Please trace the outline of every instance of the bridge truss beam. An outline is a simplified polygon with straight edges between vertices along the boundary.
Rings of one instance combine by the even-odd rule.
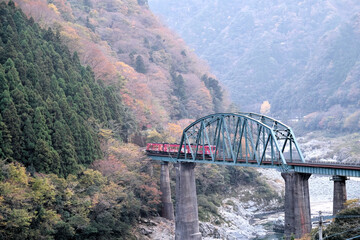
[[[287,163],[292,161],[305,162],[292,130],[284,124],[271,118],[262,115],[251,113],[223,113],[221,114],[213,114],[202,118],[194,122],[184,129],[177,157],[177,161],[211,162],[219,164],[234,165],[264,165],[264,166],[280,168],[286,171],[288,167]],[[208,153],[204,150],[207,149]]]

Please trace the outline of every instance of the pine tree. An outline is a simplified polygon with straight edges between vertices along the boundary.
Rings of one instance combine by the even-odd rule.
[[[144,61],[141,55],[138,55],[136,58],[135,66],[135,70],[140,73],[144,73],[145,74],[147,72]]]
[[[208,75],[203,75],[201,79],[209,90],[212,96],[212,99],[215,113],[216,112],[221,112],[222,110],[223,93],[222,89],[217,80],[211,77],[206,76]]]
[[[60,174],[60,157],[56,151],[49,145],[49,143],[42,139],[38,139],[36,142],[35,150],[33,160],[33,166],[35,167],[36,171],[47,173],[51,173]]]
[[[17,160],[19,161],[21,160],[22,146],[23,139],[22,137],[21,126],[21,122],[14,104],[11,99],[8,91],[4,91],[1,95],[0,97],[1,101],[0,101],[4,110],[0,112],[2,113],[3,121],[7,127],[11,135],[12,142],[11,145],[13,153],[12,157]]]
[[[17,58],[18,52],[17,54],[16,46],[18,42],[18,40],[16,36],[15,38],[15,34],[10,25],[8,25],[4,35],[1,39],[5,42],[4,53],[1,57],[0,55],[0,64],[5,63],[10,57],[10,59],[14,59]]]
[[[54,125],[55,132],[53,133],[52,138],[52,144],[61,159],[61,172],[67,175],[67,174],[76,172],[77,168],[76,154],[75,149],[73,144],[74,141],[70,132],[70,130],[64,122],[57,120]]]
[[[33,124],[36,135],[37,140],[42,140],[48,143],[49,144],[51,144],[51,139],[50,132],[46,123],[46,121],[42,111],[46,111],[44,110],[46,109],[38,107],[35,109],[34,120],[34,124]]]
[[[7,128],[6,124],[3,121],[1,114],[0,115],[0,159],[6,159],[13,155],[12,146],[11,148],[12,138],[10,132]]]
[[[9,88],[10,91],[14,90],[17,86],[21,84],[21,83],[18,72],[17,72],[14,61],[13,60],[9,58],[5,63],[4,66],[5,72],[5,76],[7,80]]]
[[[14,103],[10,95],[8,83],[7,74],[5,74],[5,68],[0,65],[0,114],[2,115],[3,123],[4,124],[3,128],[10,132],[11,138],[11,150],[5,151],[9,153],[12,152],[11,156],[7,156],[17,159],[15,160],[21,160],[22,142],[22,135],[20,125],[21,122],[19,117]]]
[[[172,71],[171,74],[173,86],[173,94],[175,97],[169,100],[172,102],[175,111],[171,114],[172,118],[176,119],[180,119],[187,116],[187,112],[184,106],[187,104],[187,99],[185,81],[182,75]]]
[[[24,146],[22,156],[22,162],[25,166],[29,166],[32,164],[35,150],[36,140],[36,135],[34,130],[31,119],[32,120],[30,116],[26,115],[25,118],[26,118],[23,125],[24,125],[22,130],[23,134],[24,142]]]

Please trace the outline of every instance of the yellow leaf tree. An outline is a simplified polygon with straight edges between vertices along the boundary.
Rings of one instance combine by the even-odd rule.
[[[270,101],[264,101],[261,106],[260,109],[260,113],[265,115],[270,113],[271,106],[269,102]]]

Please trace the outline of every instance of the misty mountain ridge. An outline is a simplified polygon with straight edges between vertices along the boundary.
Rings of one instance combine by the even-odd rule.
[[[339,130],[359,128],[360,113],[359,109],[360,89],[358,64],[359,60],[359,36],[358,29],[360,4],[356,1],[339,2],[330,0],[318,1],[241,1],[209,2],[190,0],[179,3],[175,1],[151,0],[149,4],[152,10],[162,16],[165,22],[179,33],[185,40],[203,58],[207,60],[217,76],[230,92],[232,100],[238,104],[242,111],[253,111],[258,112],[263,101],[269,101],[271,105],[270,115],[284,120],[298,118],[302,119],[306,129],[326,129]]]

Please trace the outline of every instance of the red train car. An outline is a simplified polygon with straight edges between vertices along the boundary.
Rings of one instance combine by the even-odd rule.
[[[155,143],[147,143],[146,150],[147,152],[154,153],[158,153],[163,152],[163,144]]]
[[[147,143],[146,150],[147,152],[152,153],[168,153],[173,154],[177,153],[180,146],[179,144],[159,143]],[[215,153],[216,149],[216,147],[215,146],[211,146],[211,151],[209,146],[207,145],[203,147],[204,146],[199,145],[197,154],[201,154],[206,153],[204,154],[209,155],[212,153],[210,152]],[[189,145],[186,145],[186,153],[191,153],[192,149],[193,154],[196,150],[196,145],[191,145],[191,150],[190,149]],[[181,150],[181,153],[184,153],[184,145]]]

